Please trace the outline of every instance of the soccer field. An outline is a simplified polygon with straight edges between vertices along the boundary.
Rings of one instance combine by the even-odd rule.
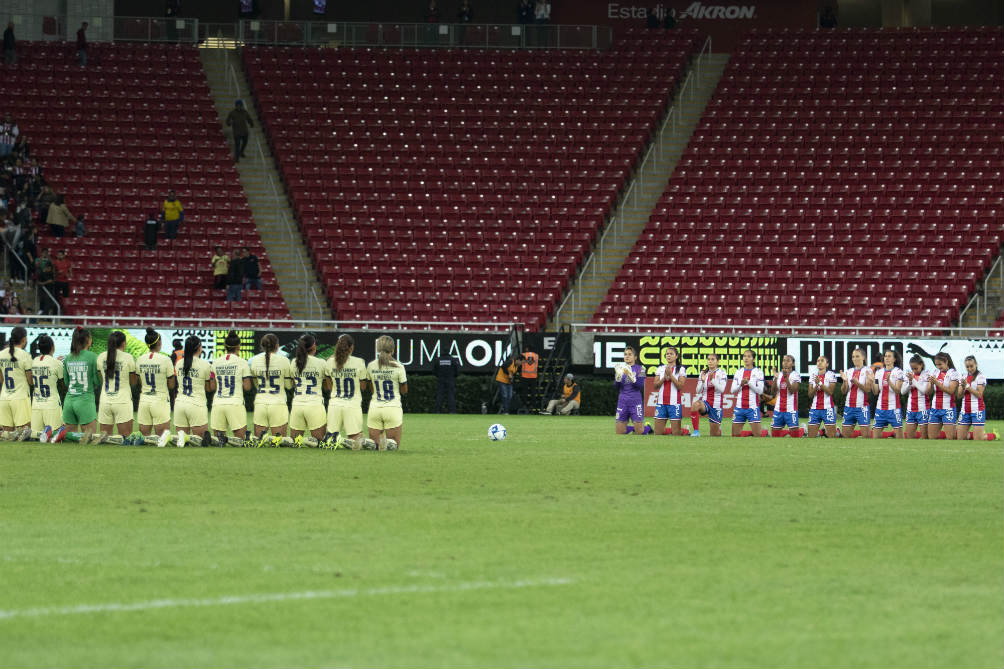
[[[1004,663],[1003,442],[615,437],[612,418],[407,415],[402,450],[396,453],[271,449],[189,449],[0,443],[0,665],[5,666],[659,666],[1001,667]],[[504,443],[489,443],[486,428],[501,417],[510,434]]]

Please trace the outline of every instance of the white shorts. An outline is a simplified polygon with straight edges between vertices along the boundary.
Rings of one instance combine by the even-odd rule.
[[[247,427],[247,413],[243,404],[239,405],[214,405],[211,414],[211,428],[215,431],[239,430]]]
[[[176,403],[175,407],[174,422],[175,429],[186,429],[194,427],[201,427],[208,424],[208,412],[206,406],[199,406],[180,404]]]
[[[361,406],[349,406],[329,404],[327,418],[327,431],[331,433],[338,433],[344,435],[355,435],[362,433],[363,423]]]
[[[290,412],[289,425],[291,430],[304,431],[313,431],[325,426],[327,418],[323,405],[319,404],[294,405]]]
[[[165,400],[149,400],[145,401],[141,399],[138,409],[137,416],[137,420],[140,425],[155,426],[170,422],[171,417],[170,406],[169,402]]]
[[[133,418],[133,413],[132,404],[111,404],[102,402],[98,409],[98,423],[104,425],[116,425],[127,422],[132,422]]]
[[[396,428],[402,425],[403,421],[403,411],[401,407],[375,407],[371,404],[367,417],[367,426],[372,429],[383,430]]]
[[[0,400],[0,426],[20,427],[29,424],[31,420],[31,406],[30,399],[26,399]]]
[[[31,429],[38,432],[42,431],[45,426],[49,426],[54,430],[63,424],[62,415],[62,407],[58,404],[54,403],[46,405],[33,405],[31,411]]]
[[[289,410],[285,404],[255,404],[253,420],[254,425],[271,428],[285,426],[289,421]]]

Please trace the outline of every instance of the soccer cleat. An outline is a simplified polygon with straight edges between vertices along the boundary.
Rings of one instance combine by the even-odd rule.
[[[230,447],[238,448],[244,446],[245,440],[239,437],[231,436],[226,439],[226,445]]]
[[[690,436],[693,437],[699,437],[701,436],[699,431],[697,430],[695,430],[691,432]]]
[[[151,435],[146,435],[143,439],[142,445],[151,446],[160,446],[159,442],[160,440],[158,436],[154,434],[149,434]]]
[[[30,439],[32,435],[32,431],[30,426],[23,428],[17,432],[16,441],[26,441]]]
[[[279,447],[290,448],[296,446],[294,441],[291,437],[285,436],[287,437],[278,437]]]
[[[214,437],[208,430],[201,435],[201,445],[204,447],[210,447],[221,446],[223,445],[218,438]]]
[[[300,448],[304,447],[305,443],[304,435],[301,434],[295,437],[293,441],[293,446],[296,448]]]
[[[171,435],[170,430],[166,429],[157,439],[157,446],[162,448],[166,446],[171,439]]]
[[[201,437],[191,433],[188,437],[188,445],[195,447],[201,447],[204,445]]]
[[[112,434],[104,437],[104,443],[119,445],[124,445],[126,440],[119,434]]]
[[[0,441],[8,441],[12,440],[12,431],[4,430],[0,432]]]
[[[178,448],[184,448],[187,444],[189,440],[188,435],[182,430],[178,430],[175,439],[175,443]]]
[[[91,439],[88,443],[94,444],[98,444],[105,443],[110,435],[105,432],[97,432],[92,434]]]
[[[303,436],[303,441],[304,445],[308,448],[319,448],[319,441],[311,435],[308,434]]]
[[[61,426],[54,431],[51,437],[51,443],[57,443],[61,442],[65,440],[67,434],[67,430],[65,426]]]
[[[51,426],[46,425],[39,436],[39,443],[48,443],[53,433]]]
[[[260,441],[249,433],[243,440],[242,445],[245,448],[255,448],[259,446]]]
[[[398,444],[395,440],[391,439],[386,439],[384,445],[384,450],[389,451],[398,451]]]
[[[367,438],[361,438],[361,448],[364,450],[378,450],[378,444],[374,440]]]

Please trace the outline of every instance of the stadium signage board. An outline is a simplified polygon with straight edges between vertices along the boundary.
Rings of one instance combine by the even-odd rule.
[[[786,350],[785,338],[776,337],[716,336],[684,336],[659,334],[634,336],[596,334],[593,341],[594,373],[600,374],[611,373],[616,365],[622,362],[625,348],[632,345],[638,353],[640,364],[645,366],[646,374],[653,375],[661,363],[663,351],[670,346],[676,347],[680,352],[682,364],[688,368],[692,376],[705,367],[708,353],[716,353],[719,358],[719,365],[731,376],[742,364],[742,355],[745,350],[752,349],[756,356],[756,365],[767,373],[780,366],[780,360]]]

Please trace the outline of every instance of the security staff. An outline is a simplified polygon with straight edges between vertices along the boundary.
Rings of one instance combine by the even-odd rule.
[[[460,366],[459,361],[447,354],[443,354],[432,360],[433,372],[437,378],[437,387],[435,413],[441,413],[444,404],[448,405],[449,413],[456,413],[455,393],[456,381]],[[444,402],[444,395],[447,400]]]

